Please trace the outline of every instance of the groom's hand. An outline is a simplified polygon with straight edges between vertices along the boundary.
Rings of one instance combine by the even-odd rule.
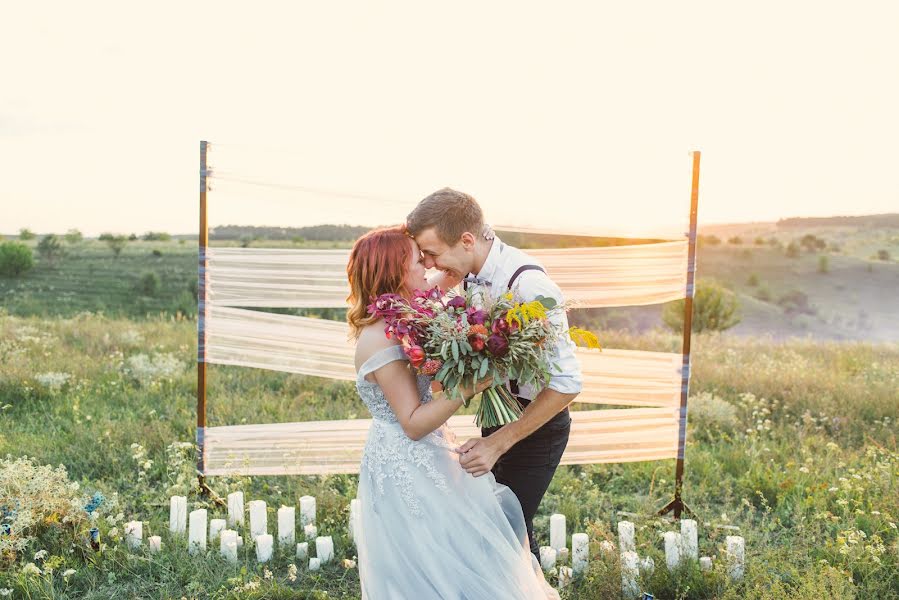
[[[460,464],[467,472],[475,477],[482,476],[491,470],[503,452],[498,441],[489,436],[485,438],[472,438],[455,451],[460,454]]]

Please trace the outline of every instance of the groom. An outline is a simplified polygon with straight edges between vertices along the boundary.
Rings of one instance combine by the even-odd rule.
[[[531,551],[539,560],[539,549],[533,534],[533,519],[558,465],[568,441],[571,424],[568,406],[582,389],[580,366],[574,352],[575,344],[564,335],[551,362],[559,366],[545,388],[537,389],[510,381],[508,387],[525,408],[519,420],[504,426],[482,429],[482,437],[472,439],[456,450],[461,454],[460,463],[467,472],[477,477],[492,471],[497,481],[509,487],[520,500],[526,522]],[[445,187],[423,199],[407,218],[407,228],[421,249],[425,266],[441,271],[429,282],[446,290],[462,282],[466,289],[496,297],[515,287],[522,301],[530,301],[541,295],[563,303],[562,292],[535,260],[520,250],[504,243],[485,227],[482,210],[470,195]],[[563,331],[568,329],[567,315],[558,310],[553,324]]]

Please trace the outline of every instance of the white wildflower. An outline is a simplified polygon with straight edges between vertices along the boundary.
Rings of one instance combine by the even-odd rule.
[[[34,559],[36,561],[41,561],[47,557],[48,553],[46,550],[41,550],[36,553],[35,552]]]
[[[36,381],[49,390],[53,392],[57,392],[71,379],[71,374],[63,372],[48,372],[40,374],[35,377]]]
[[[62,576],[63,578],[67,578],[73,575],[77,572],[75,569],[70,568],[63,572]]]
[[[22,569],[22,573],[26,575],[41,575],[42,571],[33,563],[29,561]]]

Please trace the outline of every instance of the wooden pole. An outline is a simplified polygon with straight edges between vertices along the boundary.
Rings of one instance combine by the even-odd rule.
[[[675,519],[679,519],[684,511],[691,512],[682,499],[682,493],[687,425],[687,409],[690,373],[690,360],[693,306],[695,283],[696,246],[700,164],[700,151],[693,151],[691,194],[690,223],[688,235],[688,252],[687,281],[684,310],[683,342],[682,353],[682,380],[678,435],[678,452],[675,479],[675,495],[673,500],[658,513],[663,515],[673,511]]]
[[[200,141],[200,202],[198,292],[198,357],[197,370],[198,374],[197,389],[197,423],[196,440],[198,453],[197,458],[197,469],[200,489],[206,488],[205,479],[205,436],[206,414],[206,327],[207,305],[207,259],[208,233],[207,210],[207,157],[208,145],[207,141]]]

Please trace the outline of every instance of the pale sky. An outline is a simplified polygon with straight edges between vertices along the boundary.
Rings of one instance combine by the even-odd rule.
[[[899,211],[899,2],[428,2],[118,2],[6,3],[0,21],[0,233],[16,233],[21,226],[43,233],[77,228],[92,236],[104,231],[189,233],[197,230],[199,139],[213,142],[210,161],[219,173],[286,186],[261,188],[221,180],[210,194],[210,222],[299,226],[328,222],[375,224],[400,221],[421,197],[445,184],[470,192],[481,201],[490,223],[602,232],[641,232],[686,219],[690,182],[690,149],[703,151],[699,222],[711,223]],[[309,189],[356,194],[356,198],[316,193]]]

